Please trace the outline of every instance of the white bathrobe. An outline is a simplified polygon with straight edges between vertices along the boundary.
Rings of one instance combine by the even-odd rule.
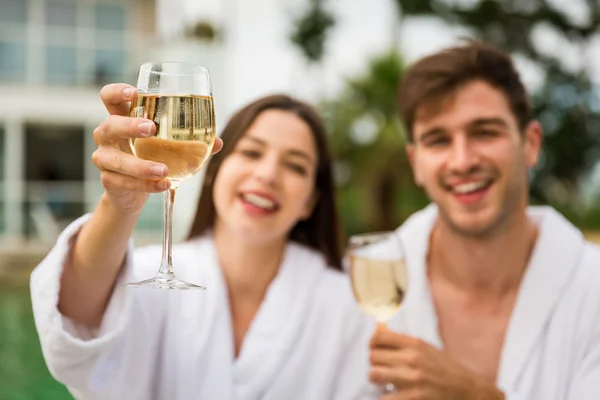
[[[368,384],[368,342],[374,329],[374,323],[362,313],[356,304],[347,277],[343,274],[326,267],[324,260],[318,253],[292,242],[287,246],[283,263],[245,337],[240,354],[235,359],[227,293],[212,240],[209,236],[173,246],[173,263],[180,279],[207,286],[208,290],[183,292],[124,287],[123,283],[152,277],[157,271],[161,253],[160,245],[130,251],[123,272],[118,281],[99,330],[93,332],[70,321],[59,313],[57,306],[61,272],[73,237],[87,218],[82,218],[66,229],[53,249],[34,271],[31,278],[31,293],[35,319],[45,359],[52,375],[67,386],[76,399],[145,400],[185,400],[190,399],[223,400],[309,400],[332,399],[347,400],[356,397]]]
[[[508,400],[600,400],[600,248],[585,241],[580,231],[550,207],[530,207],[527,212],[539,225],[539,235],[510,319],[501,356],[497,384],[505,393]],[[409,219],[396,232],[402,238],[407,257],[410,285],[405,303],[389,324],[391,329],[418,337],[441,349],[443,345],[439,335],[437,318],[426,276],[426,260],[430,233],[437,215],[437,207],[429,206]]]

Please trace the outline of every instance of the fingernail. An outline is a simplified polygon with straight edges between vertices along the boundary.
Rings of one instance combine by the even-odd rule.
[[[147,136],[151,135],[152,131],[153,123],[149,122],[142,122],[138,127],[141,133]]]
[[[159,190],[167,190],[169,188],[170,184],[170,182],[166,180],[164,180],[157,183],[157,188],[158,186]]]
[[[164,175],[164,166],[158,165],[153,167],[152,167],[151,171],[154,176],[162,178]]]
[[[127,99],[131,98],[134,92],[134,89],[132,88],[125,88],[123,92],[124,97]]]

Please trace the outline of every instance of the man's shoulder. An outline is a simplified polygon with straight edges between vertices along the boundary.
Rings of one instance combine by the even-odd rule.
[[[590,254],[591,256],[600,257],[600,245],[594,242],[587,240],[586,239],[585,243],[586,249]]]
[[[579,261],[578,261],[571,287],[572,291],[572,295],[584,299],[590,300],[590,296],[598,300],[599,305],[600,303],[600,247],[596,244],[586,241],[584,244]]]
[[[580,264],[581,268],[585,268],[596,273],[596,274],[600,274],[600,245],[593,243],[589,241],[585,241],[582,257]]]

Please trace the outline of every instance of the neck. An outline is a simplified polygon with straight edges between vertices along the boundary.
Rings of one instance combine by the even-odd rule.
[[[527,216],[524,209],[509,220],[495,233],[481,237],[467,237],[455,231],[449,226],[438,218],[430,239],[429,265],[431,266],[428,271],[429,279],[441,279],[460,290],[489,297],[503,297],[507,294],[516,292],[519,287],[537,237],[537,227]]]
[[[277,274],[284,253],[286,242],[285,237],[278,240],[261,242],[255,241],[249,241],[239,235],[230,232],[224,227],[217,223],[214,230],[214,239],[222,272],[231,298],[249,298],[259,301],[263,298],[268,287]]]

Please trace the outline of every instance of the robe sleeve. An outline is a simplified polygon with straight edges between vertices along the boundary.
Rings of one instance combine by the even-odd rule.
[[[596,288],[595,293],[591,293],[585,300],[583,307],[587,307],[585,314],[581,321],[584,325],[582,332],[587,333],[587,339],[582,343],[586,343],[581,352],[580,360],[577,364],[570,387],[568,400],[596,400],[600,399],[600,295]],[[600,268],[600,250],[596,259],[595,267]],[[594,276],[593,281],[600,282],[600,272]]]
[[[596,400],[600,399],[600,323],[598,323],[598,333],[589,350],[576,371],[570,384],[569,395],[563,400]],[[532,399],[514,392],[505,392],[505,400],[530,400]],[[600,320],[598,316],[589,316]]]
[[[568,399],[571,400],[595,400],[600,399],[600,334],[596,339],[594,346],[585,358],[582,364],[576,374],[573,381]]]
[[[75,221],[63,231],[54,247],[32,273],[30,281],[30,288],[35,324],[39,337],[44,358],[51,375],[58,381],[64,384],[77,399],[112,399],[121,398],[119,394],[124,390],[124,384],[130,387],[138,387],[140,392],[131,398],[150,398],[148,381],[152,371],[148,364],[152,364],[148,359],[146,366],[138,365],[133,373],[123,370],[130,367],[127,357],[128,352],[136,350],[140,352],[144,350],[144,338],[137,338],[138,345],[131,336],[131,324],[136,324],[136,320],[131,318],[132,296],[131,291],[126,291],[123,282],[130,280],[133,249],[133,244],[130,242],[124,267],[119,276],[99,328],[91,329],[75,322],[62,315],[57,307],[60,288],[60,280],[65,262],[70,253],[74,240],[80,229],[89,219],[89,214]]]

